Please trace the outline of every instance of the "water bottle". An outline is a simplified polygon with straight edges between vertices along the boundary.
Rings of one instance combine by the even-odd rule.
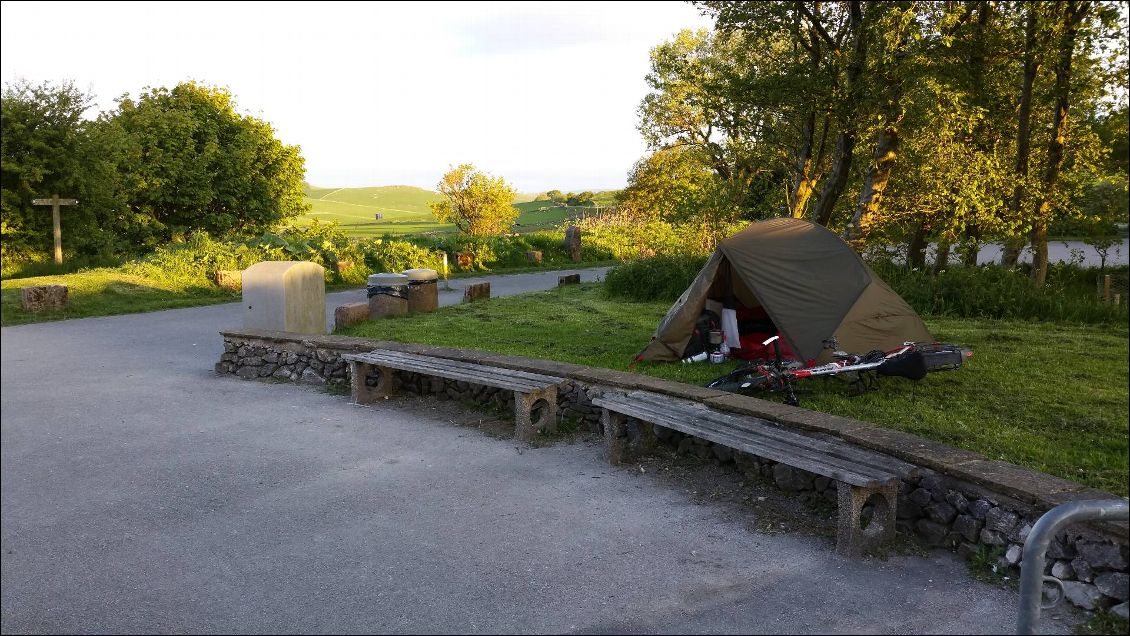
[[[708,353],[704,352],[684,359],[681,361],[685,364],[690,363],[696,363],[705,361],[709,358]]]

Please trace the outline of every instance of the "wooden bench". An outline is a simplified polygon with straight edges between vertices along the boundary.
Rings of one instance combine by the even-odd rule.
[[[397,369],[514,391],[515,436],[524,441],[529,441],[538,429],[556,430],[557,387],[564,379],[549,376],[423,355],[387,350],[376,350],[369,353],[341,355],[350,365],[352,401],[357,404],[367,404],[391,395],[393,390],[392,370]],[[370,387],[366,380],[373,368],[379,372],[378,385]]]
[[[788,430],[766,420],[718,411],[701,404],[645,391],[625,393],[607,392],[592,401],[601,408],[609,462],[616,464],[621,463],[626,447],[625,415],[767,459],[836,480],[839,506],[837,552],[851,556],[857,555],[874,543],[890,540],[894,535],[899,484],[903,478],[917,475],[918,467],[892,457],[863,449],[829,436],[814,437]],[[654,430],[644,426],[643,437],[644,447],[654,443]],[[862,527],[862,512],[867,503],[873,507],[869,525]]]

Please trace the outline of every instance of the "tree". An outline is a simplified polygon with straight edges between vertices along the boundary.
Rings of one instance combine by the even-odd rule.
[[[269,123],[238,113],[229,91],[188,82],[170,89],[156,88],[143,92],[135,102],[127,95],[119,100],[117,109],[104,118],[104,124],[123,140],[124,148],[119,168],[124,176],[130,210],[153,220],[164,240],[197,228],[215,235],[259,233],[282,220],[299,216],[309,210],[303,191],[304,161],[298,147],[281,144]]]
[[[630,173],[628,186],[616,196],[623,214],[641,220],[659,220],[675,223],[697,223],[702,227],[704,247],[710,248],[721,238],[720,234],[727,223],[736,219],[739,212],[726,190],[727,184],[718,177],[711,167],[711,158],[701,149],[676,146],[659,150],[639,160]]]
[[[567,196],[559,190],[554,189],[546,192],[546,197],[552,202],[556,204],[563,205],[567,202]]]
[[[0,108],[1,145],[0,218],[4,262],[22,261],[47,252],[52,244],[51,215],[31,204],[32,199],[58,195],[81,200],[81,205],[67,208],[63,220],[63,245],[66,252],[90,255],[116,252],[125,247],[121,240],[128,234],[118,218],[124,207],[119,176],[112,161],[115,145],[107,140],[96,123],[83,118],[94,98],[80,91],[71,83],[33,85],[21,81],[5,86]]]
[[[442,223],[453,223],[460,232],[472,235],[494,235],[507,232],[519,216],[519,211],[511,204],[517,192],[500,177],[493,177],[477,170],[470,164],[463,164],[448,171],[437,185],[437,189],[445,200],[429,204],[436,219]]]

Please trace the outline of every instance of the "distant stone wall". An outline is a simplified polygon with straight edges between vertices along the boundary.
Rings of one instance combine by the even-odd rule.
[[[592,405],[592,398],[605,390],[644,389],[704,402],[715,408],[759,417],[794,428],[836,435],[863,446],[899,457],[923,468],[921,477],[901,483],[897,512],[899,530],[915,534],[929,545],[949,549],[967,560],[978,554],[997,555],[1000,568],[1015,568],[1021,561],[1023,544],[1039,515],[1056,504],[1079,499],[1111,499],[1117,497],[1014,465],[987,460],[976,454],[852,420],[628,373],[486,353],[333,336],[315,337],[270,332],[225,332],[223,353],[215,371],[250,379],[272,378],[317,385],[348,382],[348,365],[339,357],[344,353],[370,351],[376,346],[491,364],[566,378],[558,393],[558,418],[575,421],[583,431],[601,433],[600,409]],[[1125,615],[1128,597],[1128,533],[1126,524],[1107,522],[1071,526],[1053,540],[1046,557],[1046,573],[1062,581],[1068,601],[1083,609],[1113,608]],[[768,480],[803,499],[836,502],[836,484],[832,480],[655,425],[655,438],[676,452],[731,466],[748,477]],[[399,390],[491,406],[508,412],[513,398],[509,391],[402,371],[395,374]],[[641,448],[645,423],[628,417],[629,450]]]

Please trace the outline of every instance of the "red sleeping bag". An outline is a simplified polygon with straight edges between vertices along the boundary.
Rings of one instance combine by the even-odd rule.
[[[775,360],[774,344],[765,345],[761,344],[766,340],[774,335],[779,335],[768,315],[761,306],[753,309],[741,308],[736,310],[736,315],[739,328],[740,348],[730,350],[730,357],[746,360]],[[778,339],[782,358],[786,360],[797,359],[786,340],[782,337]]]

